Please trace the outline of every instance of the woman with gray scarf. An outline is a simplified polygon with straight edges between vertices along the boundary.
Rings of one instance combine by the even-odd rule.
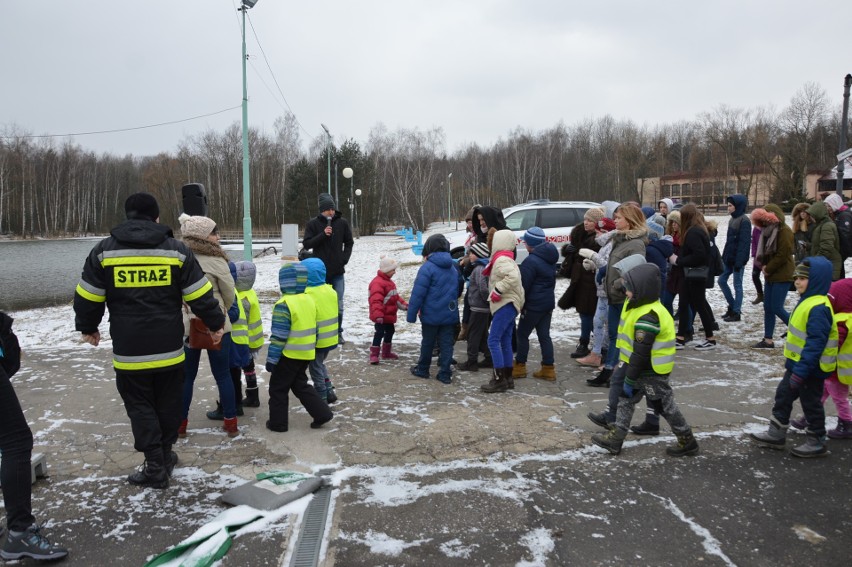
[[[793,258],[794,246],[793,232],[786,223],[784,213],[777,205],[769,204],[763,209],[758,208],[751,212],[752,223],[761,228],[761,233],[756,252],[755,260],[763,266],[762,270],[765,278],[764,295],[764,338],[751,348],[774,348],[774,332],[776,315],[786,325],[791,314],[784,309],[784,301],[789,290],[795,266]]]

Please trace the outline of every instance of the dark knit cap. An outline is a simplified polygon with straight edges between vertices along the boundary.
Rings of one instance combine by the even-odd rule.
[[[487,258],[491,255],[487,244],[478,242],[473,244],[470,248],[470,252],[474,254],[477,258]]]
[[[319,212],[321,213],[327,210],[336,210],[336,205],[331,195],[327,193],[319,194],[318,202],[319,206]]]
[[[794,272],[793,277],[796,278],[809,278],[810,262],[803,262],[797,265]]]
[[[444,235],[440,234],[434,234],[428,238],[422,251],[422,256],[427,256],[433,253],[440,252],[450,252],[450,244]]]
[[[125,210],[127,219],[138,219],[156,221],[159,217],[159,207],[157,201],[151,194],[141,192],[131,195],[125,202]]]

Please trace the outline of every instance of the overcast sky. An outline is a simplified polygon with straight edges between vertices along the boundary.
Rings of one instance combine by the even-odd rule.
[[[274,80],[303,127],[303,142],[322,133],[320,123],[328,125],[338,144],[350,137],[364,143],[371,128],[381,121],[389,128],[444,128],[449,153],[472,141],[488,147],[517,126],[534,131],[606,115],[657,125],[690,119],[721,104],[745,108],[773,105],[780,110],[807,81],[824,86],[838,110],[842,103],[843,76],[852,71],[852,46],[848,34],[849,2],[837,0],[808,3],[798,0],[693,2],[689,1],[455,0],[260,0],[250,12],[247,26],[249,125],[272,135],[274,120],[288,109]],[[211,129],[221,131],[242,119],[241,40],[238,0],[21,0],[4,2],[0,14],[0,135],[13,125],[30,134],[59,134],[129,128],[185,119],[233,108],[227,112],[170,126],[73,138],[80,146],[104,153],[145,155],[174,150],[183,138]]]

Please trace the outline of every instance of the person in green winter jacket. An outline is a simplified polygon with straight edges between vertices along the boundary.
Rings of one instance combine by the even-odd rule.
[[[837,227],[830,217],[824,201],[817,201],[808,207],[807,212],[814,221],[809,256],[822,256],[828,259],[832,265],[832,281],[840,280],[842,267],[842,258],[840,252],[840,246],[839,233]]]

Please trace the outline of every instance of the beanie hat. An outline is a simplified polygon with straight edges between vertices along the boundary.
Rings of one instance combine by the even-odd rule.
[[[836,193],[833,193],[824,199],[825,204],[832,210],[830,211],[836,212],[842,208],[844,204],[842,197]]]
[[[157,201],[151,194],[141,192],[131,195],[125,202],[125,210],[127,219],[137,219],[155,221],[159,218],[159,209]]]
[[[318,202],[319,206],[319,212],[321,213],[327,210],[336,210],[336,205],[331,195],[327,193],[319,194]]]
[[[604,212],[602,208],[597,207],[593,207],[588,209],[584,215],[584,220],[589,220],[596,223],[604,217]]]
[[[185,237],[191,237],[204,240],[216,229],[216,223],[210,218],[202,216],[191,216],[184,213],[180,215],[179,220],[181,227],[181,234]]]
[[[793,276],[795,278],[809,278],[810,262],[802,262],[796,266]]]
[[[543,243],[546,239],[544,231],[540,228],[536,226],[528,228],[521,239],[528,245],[532,247],[535,247]]]
[[[615,224],[612,218],[604,217],[597,222],[598,229],[599,228],[605,232],[609,232],[615,229]]]
[[[654,208],[649,206],[642,206],[641,210],[646,220],[650,218],[656,214],[656,212]]]
[[[389,274],[390,272],[395,271],[398,267],[398,263],[395,259],[385,256],[381,256],[379,270],[380,271],[385,274]]]
[[[478,242],[473,244],[470,248],[470,252],[474,254],[477,258],[487,258],[491,255],[487,244]]]
[[[254,285],[256,278],[256,267],[251,261],[240,261],[235,263],[235,286],[237,290],[242,292],[250,290]]]

